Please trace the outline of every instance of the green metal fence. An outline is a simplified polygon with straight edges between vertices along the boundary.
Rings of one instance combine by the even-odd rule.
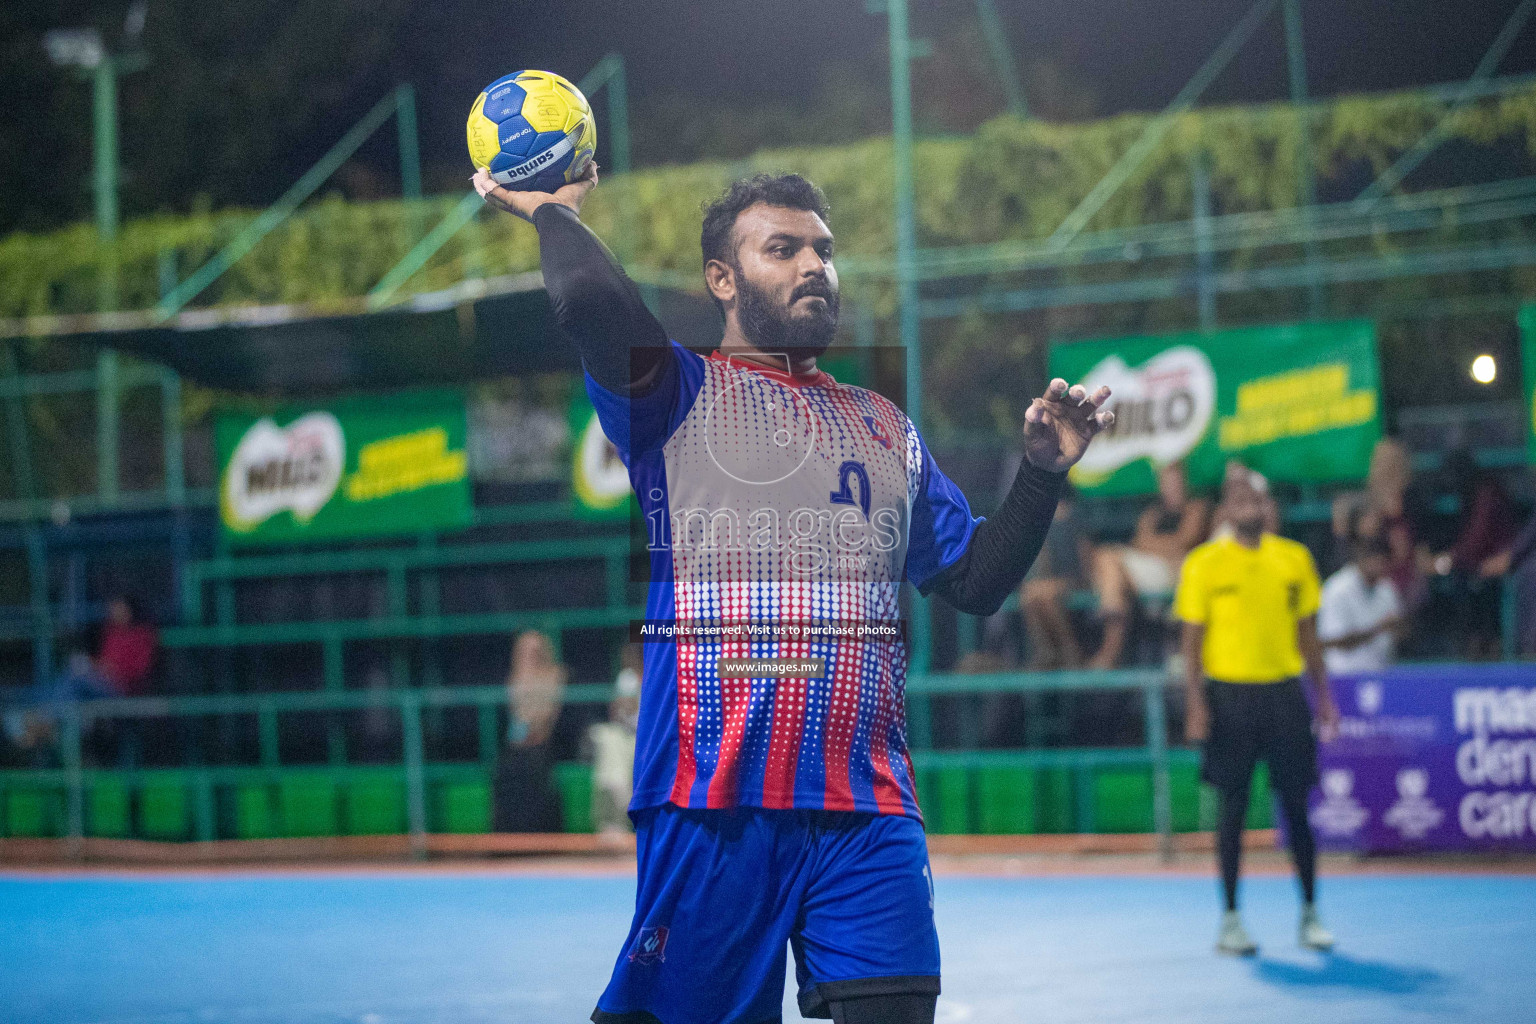
[[[101,700],[60,706],[60,768],[0,771],[0,801],[12,814],[39,814],[38,801],[55,803],[61,832],[78,856],[84,836],[137,833],[148,837],[208,840],[219,838],[219,793],[241,823],[275,812],[289,822],[317,821],[319,830],[407,832],[416,855],[424,857],[430,830],[487,831],[489,779],[501,745],[497,716],[508,695],[500,685]],[[1146,724],[1144,744],[1135,747],[996,750],[914,750],[912,755],[933,831],[1032,831],[1017,814],[1021,801],[1031,812],[1043,785],[1067,791],[1072,805],[1056,813],[1055,831],[1094,830],[1096,820],[1121,823],[1104,831],[1136,831],[1149,824],[1169,852],[1175,825],[1172,797],[1174,772],[1189,784],[1192,752],[1169,748],[1165,696],[1171,678],[1161,670],[917,676],[907,683],[913,697],[1068,691],[1140,691]],[[93,723],[170,718],[182,720],[226,716],[254,716],[257,728],[258,764],[126,770],[86,767],[83,738]],[[403,756],[397,764],[281,764],[279,716],[295,713],[339,713],[386,709],[399,716]],[[474,761],[427,762],[423,715],[452,707],[476,708],[478,757]],[[571,703],[604,703],[614,695],[610,686],[583,684],[566,689]],[[140,829],[126,824],[131,791],[138,793]],[[582,792],[576,770],[566,769],[565,792]],[[336,793],[346,790],[345,828],[338,815]],[[260,834],[261,829],[239,825],[235,835]],[[302,825],[288,825],[288,834],[303,834]],[[1105,818],[1106,800],[1118,806]]]

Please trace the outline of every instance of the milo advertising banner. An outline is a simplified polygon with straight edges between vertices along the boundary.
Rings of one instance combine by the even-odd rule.
[[[1326,849],[1377,852],[1437,850],[1536,850],[1536,666],[1492,665],[1399,666],[1380,673],[1336,678],[1332,688],[1341,713],[1340,737],[1319,747],[1320,786],[1313,793],[1309,815],[1320,845]]]
[[[433,392],[346,401],[319,407],[291,408],[266,416],[224,412],[216,421],[216,439],[221,469],[219,491],[220,518],[225,536],[236,543],[281,543],[390,534],[463,527],[472,519],[472,503],[466,455],[466,414],[462,396],[452,392]]]
[[[1379,372],[1374,324],[1362,321],[1244,329],[1211,333],[1127,338],[1054,344],[1050,356],[1050,373],[1087,387],[1111,386],[1115,426],[1097,438],[1072,473],[1073,484],[1089,492],[1108,495],[1153,492],[1156,467],[1184,459],[1193,486],[1213,486],[1220,481],[1225,461],[1234,458],[1278,481],[1315,482],[1360,479],[1366,473],[1372,448],[1380,436]]]
[[[584,393],[578,393],[573,397],[569,412],[570,435],[572,440],[572,492],[575,497],[575,511],[579,517],[592,519],[621,518],[630,513],[632,492],[627,470],[620,458],[617,449],[603,432],[594,408]]]
[[[1525,420],[1528,442],[1528,463],[1536,466],[1536,305],[1527,305],[1520,310],[1518,318],[1522,340],[1521,353],[1525,406]]]

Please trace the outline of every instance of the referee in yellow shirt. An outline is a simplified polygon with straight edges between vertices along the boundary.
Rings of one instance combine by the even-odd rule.
[[[1257,950],[1236,910],[1242,834],[1254,768],[1259,757],[1267,762],[1273,787],[1279,795],[1304,900],[1299,939],[1303,946],[1326,951],[1335,941],[1320,922],[1315,907],[1315,844],[1307,813],[1307,795],[1318,780],[1313,716],[1299,682],[1304,669],[1314,687],[1317,735],[1326,741],[1337,733],[1338,712],[1329,690],[1316,628],[1320,583],[1311,555],[1302,544],[1265,532],[1267,484],[1256,472],[1230,474],[1223,489],[1223,514],[1233,531],[1196,548],[1183,563],[1174,609],[1181,622],[1187,693],[1187,740],[1204,744],[1201,778],[1217,789],[1219,800],[1218,854],[1226,906],[1216,949],[1227,954],[1253,955]]]

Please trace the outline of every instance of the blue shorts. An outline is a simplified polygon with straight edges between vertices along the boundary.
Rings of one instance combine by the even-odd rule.
[[[599,1024],[774,1024],[781,1020],[787,944],[794,950],[801,1014],[829,1019],[828,1002],[874,995],[939,992],[939,950],[933,915],[933,892],[924,831],[918,820],[898,816],[806,810],[682,809],[669,804],[637,813],[638,875],[636,914],[612,978],[591,1019]]]

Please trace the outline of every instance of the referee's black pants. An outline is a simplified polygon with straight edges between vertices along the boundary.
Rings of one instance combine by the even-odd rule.
[[[1226,909],[1236,910],[1244,824],[1248,809],[1253,772],[1260,757],[1265,761],[1287,825],[1290,850],[1306,904],[1315,900],[1315,843],[1307,812],[1308,793],[1318,780],[1316,745],[1311,726],[1312,718],[1299,678],[1272,683],[1231,683],[1207,679],[1206,696],[1210,714],[1210,729],[1203,753],[1201,778],[1218,791],[1218,854]]]

